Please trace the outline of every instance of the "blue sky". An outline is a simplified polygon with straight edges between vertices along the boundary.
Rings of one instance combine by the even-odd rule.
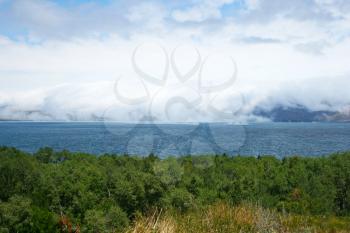
[[[347,90],[350,83],[350,67],[348,63],[350,51],[350,0],[207,0],[173,1],[155,0],[151,1],[83,0],[0,0],[0,119],[42,119],[50,115],[59,120],[66,120],[67,116],[76,115],[76,119],[88,120],[93,115],[101,115],[111,105],[117,105],[117,118],[127,121],[131,111],[139,112],[142,117],[148,105],[133,107],[117,103],[113,91],[114,82],[120,76],[124,77],[125,85],[122,89],[127,95],[138,96],[144,85],[135,85],[140,81],[132,65],[132,54],[138,46],[145,44],[140,62],[153,75],[163,75],[159,64],[164,64],[163,47],[169,57],[180,44],[197,48],[182,51],[177,61],[180,68],[189,69],[196,58],[198,49],[202,58],[218,53],[231,57],[237,62],[238,76],[233,89],[223,93],[218,104],[223,109],[233,108],[229,103],[237,91],[244,95],[247,102],[241,118],[251,120],[253,110],[258,106],[267,109],[277,105],[303,105],[313,110],[333,110],[346,112],[350,103],[350,95]],[[231,68],[220,66],[218,60],[213,60],[208,66],[208,83],[223,83]],[[197,82],[190,80],[185,86],[194,89]],[[187,90],[182,95],[189,98],[193,95]],[[42,112],[46,114],[28,115],[27,112]],[[169,76],[176,75],[169,71]],[[195,79],[199,74],[193,73]],[[150,89],[157,89],[151,85]]]
[[[0,0],[0,33],[15,40],[24,36],[35,36],[45,40],[56,36],[61,38],[85,36],[100,34],[112,34],[116,33],[130,35],[143,27],[145,23],[153,18],[161,18],[162,22],[168,29],[194,26],[204,28],[215,27],[220,28],[231,22],[242,25],[247,24],[266,24],[279,19],[286,19],[309,22],[329,24],[346,20],[348,11],[350,7],[350,2],[343,0],[297,0],[293,1],[271,0],[219,0],[165,1],[159,0],[147,1],[87,0]],[[144,8],[143,12],[137,12],[139,18],[145,17],[145,20],[130,20],[130,14],[137,9],[140,11]],[[152,14],[154,9],[159,14],[148,17],[147,12]]]

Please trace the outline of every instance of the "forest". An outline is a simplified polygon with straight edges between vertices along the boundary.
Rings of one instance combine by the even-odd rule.
[[[279,159],[272,156],[250,157],[246,156],[210,155],[160,158],[152,154],[146,157],[113,154],[95,155],[65,151],[55,151],[50,148],[43,148],[32,154],[21,151],[14,148],[0,147],[0,232],[119,232],[350,232],[350,153],[338,153],[321,157],[296,156]]]

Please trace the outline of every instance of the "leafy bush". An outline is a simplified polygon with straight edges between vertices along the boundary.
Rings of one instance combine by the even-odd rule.
[[[0,228],[2,232],[54,232],[62,229],[62,221],[68,224],[71,232],[80,228],[85,232],[118,232],[128,226],[130,221],[157,208],[166,211],[178,211],[184,214],[220,202],[236,205],[247,202],[256,203],[265,208],[275,209],[283,213],[294,213],[303,215],[350,216],[350,153],[341,153],[319,158],[309,157],[290,157],[279,159],[270,156],[254,157],[232,157],[221,155],[173,158],[160,159],[153,155],[144,158],[127,156],[111,155],[96,156],[80,153],[71,153],[67,151],[56,152],[49,148],[45,148],[32,155],[12,148],[0,147]]]

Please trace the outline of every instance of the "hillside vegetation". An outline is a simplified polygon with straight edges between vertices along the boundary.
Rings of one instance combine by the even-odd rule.
[[[231,157],[223,155],[203,156],[160,159],[153,155],[144,158],[124,155],[109,155],[97,156],[80,153],[56,152],[49,148],[45,148],[32,155],[12,148],[0,147],[0,232],[147,232],[308,232],[350,232],[350,153],[341,153],[319,158],[297,157],[289,157],[280,160],[269,156],[257,157]]]

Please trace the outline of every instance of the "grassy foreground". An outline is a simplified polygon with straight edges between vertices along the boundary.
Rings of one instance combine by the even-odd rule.
[[[103,155],[99,156],[65,151],[56,152],[46,147],[31,155],[13,148],[0,147],[0,233],[24,232],[31,233],[85,232],[90,233],[145,232],[223,232],[301,232],[350,232],[350,153],[341,153],[323,157],[291,157],[280,159],[270,156],[254,157],[228,156],[224,155],[172,157],[161,159],[153,155],[142,157],[123,155]]]
[[[287,214],[287,213],[282,214],[275,211],[262,208],[256,205],[248,204],[243,204],[236,206],[231,206],[226,203],[217,203],[204,209],[191,211],[185,214],[181,214],[170,212],[165,213],[161,210],[154,211],[153,214],[147,217],[139,217],[126,232],[129,233],[196,233],[200,232],[205,233],[212,233],[216,232],[225,233],[271,233],[275,232],[292,233],[317,233],[350,232],[350,218],[312,216]]]

